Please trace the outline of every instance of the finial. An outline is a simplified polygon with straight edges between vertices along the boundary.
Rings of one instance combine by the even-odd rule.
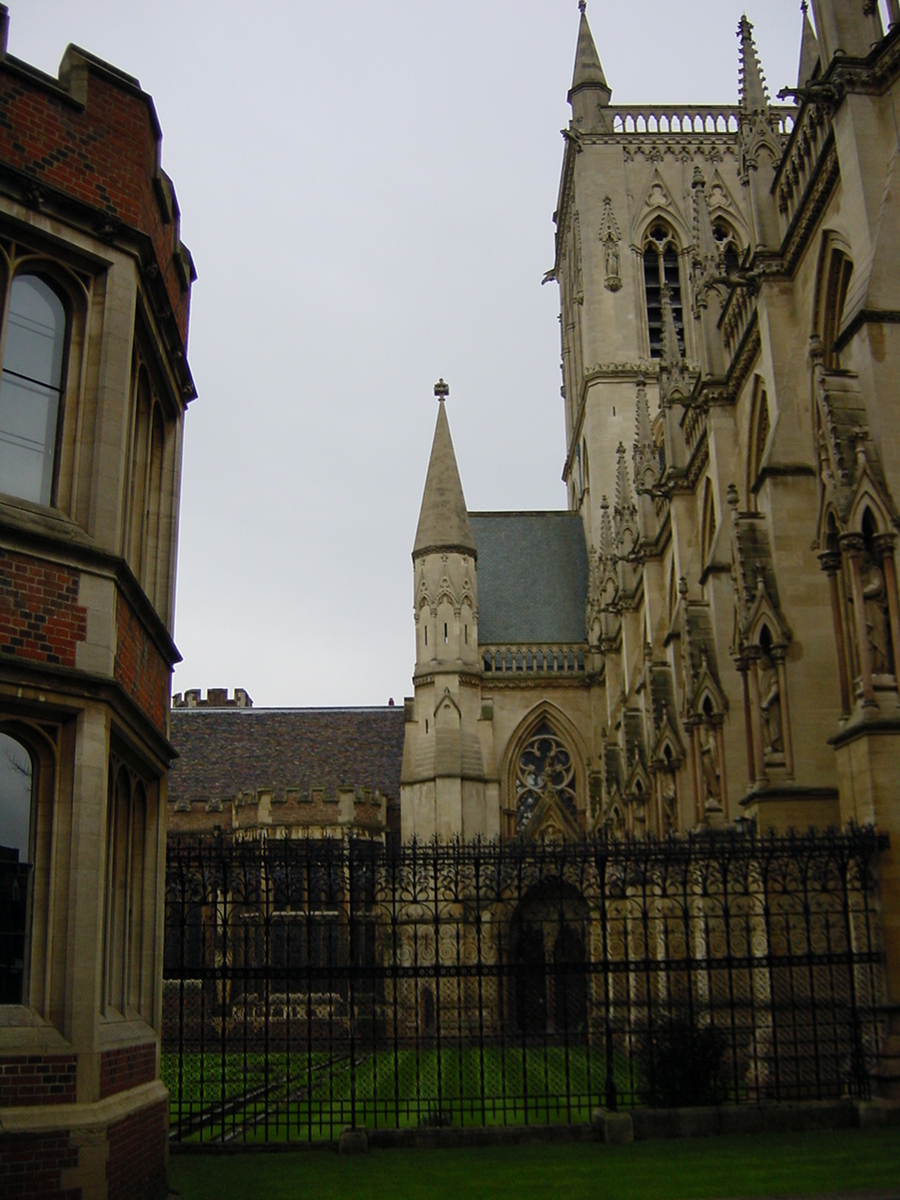
[[[807,0],[801,0],[801,11],[804,17],[808,15],[808,4]]]
[[[578,8],[580,13],[584,15],[586,8],[586,0],[579,0]]]
[[[441,377],[434,387],[434,395],[441,403],[449,396],[450,392],[449,386]]]

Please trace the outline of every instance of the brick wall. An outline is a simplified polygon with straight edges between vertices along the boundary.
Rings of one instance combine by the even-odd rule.
[[[123,595],[119,592],[117,600],[117,644],[114,671],[115,678],[129,695],[160,729],[165,733],[169,691],[169,667],[150,638],[145,628]]]
[[[76,1098],[76,1059],[74,1055],[36,1056],[11,1057],[0,1059],[0,1108],[50,1104],[74,1103]]]
[[[80,577],[78,572],[31,557],[0,550],[0,655],[71,667],[75,665],[76,645],[86,639],[87,610],[76,604]]]
[[[156,1043],[149,1043],[141,1046],[120,1048],[102,1053],[100,1063],[100,1099],[152,1081],[156,1078]]]
[[[167,1102],[163,1102],[138,1112],[110,1126],[108,1131],[109,1155],[107,1166],[108,1200],[153,1200],[167,1195],[167,1139],[168,1135]]]
[[[0,1195],[5,1200],[75,1200],[81,1200],[82,1191],[80,1187],[63,1189],[61,1185],[61,1171],[78,1165],[78,1149],[69,1145],[68,1131],[48,1133],[0,1136]]]
[[[152,237],[158,264],[184,342],[187,335],[188,298],[178,279],[173,257],[176,222],[165,223],[153,190],[159,150],[148,97],[96,70],[90,73],[85,108],[73,103],[14,67],[0,66],[0,159],[46,185],[96,209],[101,219],[114,218]]]

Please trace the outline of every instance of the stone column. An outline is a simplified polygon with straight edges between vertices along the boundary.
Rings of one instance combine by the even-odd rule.
[[[785,769],[789,778],[794,779],[794,765],[786,677],[785,652],[783,648],[773,648],[772,654],[776,667],[779,689],[780,711],[780,720],[783,750],[785,759]]]
[[[900,0],[887,0],[887,6],[889,17],[889,27],[892,28],[900,21]]]
[[[842,536],[841,543],[849,559],[856,631],[856,637],[862,689],[862,706],[869,707],[877,705],[874,694],[871,659],[871,651],[866,623],[861,570],[861,564],[864,553],[864,544],[862,536],[858,534],[847,534]]]
[[[900,685],[900,603],[898,603],[898,593],[894,557],[894,534],[880,534],[875,539],[875,551],[880,556],[887,597],[891,631],[891,644],[895,679]]]
[[[841,700],[841,717],[849,716],[852,707],[850,682],[841,598],[837,576],[841,567],[840,551],[827,551],[819,554],[819,559],[828,579],[834,632],[837,654]]]

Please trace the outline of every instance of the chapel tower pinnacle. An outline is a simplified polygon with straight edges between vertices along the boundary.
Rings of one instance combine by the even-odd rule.
[[[572,84],[567,97],[573,111],[573,121],[576,127],[583,132],[590,132],[602,126],[599,110],[609,105],[612,93],[605,76],[587,18],[585,0],[579,0],[580,20]]]

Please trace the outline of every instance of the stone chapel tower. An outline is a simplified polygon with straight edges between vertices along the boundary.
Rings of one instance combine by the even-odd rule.
[[[402,835],[406,838],[495,836],[498,831],[497,784],[488,782],[479,731],[482,715],[477,623],[477,550],[460,480],[445,407],[449,389],[442,379],[435,387],[439,409],[413,551],[416,636],[415,698],[407,701],[407,724],[401,790]]]

